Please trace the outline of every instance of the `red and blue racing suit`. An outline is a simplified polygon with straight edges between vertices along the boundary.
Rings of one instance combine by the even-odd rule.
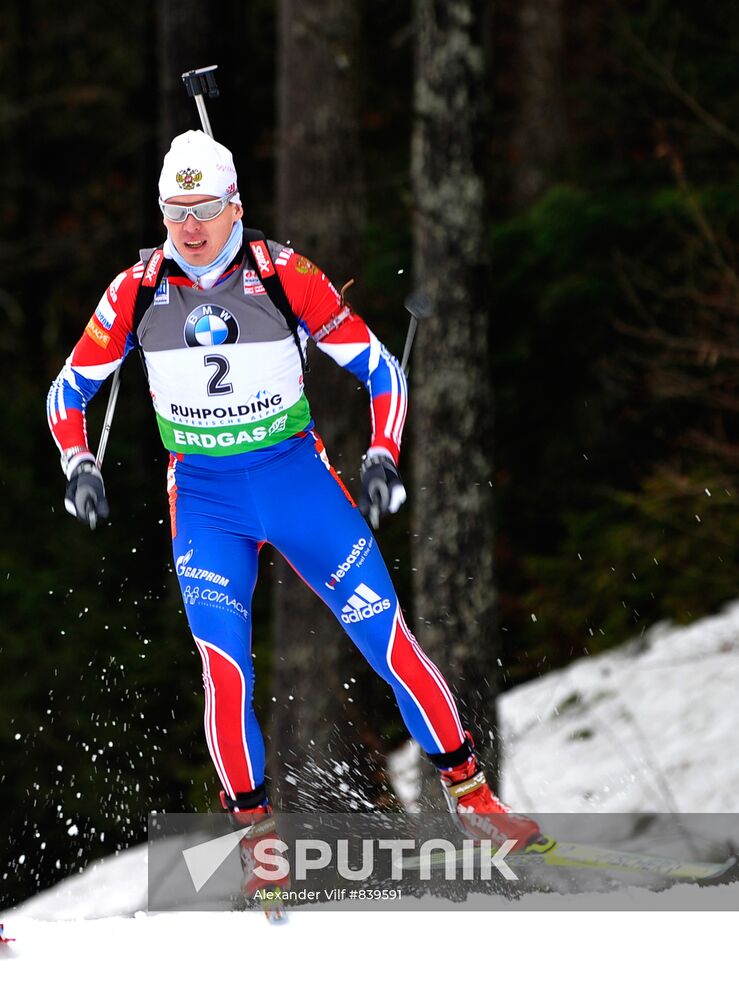
[[[135,335],[132,330],[135,301],[146,267],[142,261],[115,277],[48,394],[48,423],[64,459],[87,448],[85,406],[138,341],[142,348],[160,433],[170,455],[168,482],[174,561],[190,628],[202,659],[205,696],[205,729],[209,750],[226,794],[235,800],[263,784],[265,751],[252,703],[254,679],[251,652],[251,598],[256,582],[259,549],[265,542],[274,546],[332,611],[372,667],[391,685],[409,732],[430,755],[455,752],[466,740],[454,699],[440,671],[423,652],[405,623],[390,576],[373,535],[329,461],[314,428],[303,389],[302,366],[294,337],[255,273],[239,259],[208,289],[199,288],[172,263]],[[406,410],[406,381],[398,363],[313,264],[289,248],[269,242],[270,255],[298,322],[301,349],[309,339],[366,385],[371,397],[372,447],[386,452],[397,462]]]

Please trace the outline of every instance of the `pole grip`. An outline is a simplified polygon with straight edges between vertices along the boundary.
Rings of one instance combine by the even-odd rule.
[[[182,79],[189,97],[195,97],[201,95],[213,98],[219,96],[219,92],[215,76],[215,72],[217,65],[210,66],[188,71],[182,74]]]
[[[206,97],[214,98],[218,96],[219,92],[215,77],[216,64],[182,73],[182,79],[188,95],[194,98],[203,130],[207,135],[213,138],[213,133],[209,118],[205,101]]]

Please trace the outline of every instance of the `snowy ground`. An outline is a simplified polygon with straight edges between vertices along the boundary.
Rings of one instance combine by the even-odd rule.
[[[739,812],[739,601],[720,614],[682,629],[659,624],[647,633],[642,644],[579,660],[570,666],[508,692],[499,700],[505,755],[502,795],[522,811],[553,812]]]
[[[569,666],[507,692],[499,700],[499,721],[503,750],[502,797],[519,811],[538,813],[627,813],[632,812],[739,813],[739,605],[737,601],[720,614],[682,628],[661,624],[648,631],[641,642],[575,661]],[[417,748],[410,743],[394,760],[396,786],[407,806],[414,807]]]
[[[36,997],[49,990],[59,999],[171,995],[184,998],[254,989],[323,998],[370,995],[443,997],[468,991],[488,995],[513,987],[518,996],[619,997],[654,993],[675,998],[704,994],[721,983],[731,965],[735,939],[733,913],[414,913],[350,914],[296,911],[285,926],[270,926],[260,914],[202,913],[146,914],[146,847],[139,847],[95,866],[5,915],[6,932],[17,936],[16,944],[0,947],[0,988],[7,997]],[[722,614],[685,629],[659,627],[649,632],[641,645],[586,659],[506,694],[501,700],[501,721],[506,758],[502,794],[523,812],[739,812],[739,727],[736,723],[739,683],[739,602]]]

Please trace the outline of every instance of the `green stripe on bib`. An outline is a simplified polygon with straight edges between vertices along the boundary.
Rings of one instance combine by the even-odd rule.
[[[158,413],[156,415],[163,444],[170,452],[187,454],[232,455],[267,447],[285,440],[306,427],[310,420],[310,407],[304,395],[287,410],[275,416],[244,424],[226,425],[217,425],[213,427],[193,427],[168,420]]]

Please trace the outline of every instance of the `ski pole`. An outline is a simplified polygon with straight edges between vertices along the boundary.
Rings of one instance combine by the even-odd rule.
[[[428,318],[433,315],[434,310],[433,303],[429,296],[422,292],[413,292],[405,298],[404,306],[411,316],[408,329],[401,363],[401,367],[405,375],[408,376],[410,357],[419,321]]]
[[[181,75],[188,95],[194,98],[204,132],[213,139],[213,134],[209,119],[205,102],[205,97],[213,98],[218,96],[219,92],[215,77],[215,72],[217,65],[192,70]]]
[[[183,73],[182,78],[188,95],[194,98],[204,132],[212,138],[213,135],[205,103],[205,97],[217,97],[219,93],[215,77],[217,66],[213,65]],[[101,469],[114,416],[120,385],[121,366],[114,373],[103,426],[96,456],[96,466]]]
[[[404,302],[404,306],[411,316],[405,342],[401,365],[402,372],[407,378],[409,371],[409,361],[418,326],[419,320],[428,318],[434,314],[433,302],[427,294],[417,291],[408,295]],[[372,500],[368,516],[370,525],[375,531],[378,527],[380,522],[380,504]]]
[[[120,373],[121,369],[120,366],[114,373],[109,396],[103,427],[101,433],[96,459],[96,464],[99,470],[101,468],[105,452],[115,410],[120,384]]]

